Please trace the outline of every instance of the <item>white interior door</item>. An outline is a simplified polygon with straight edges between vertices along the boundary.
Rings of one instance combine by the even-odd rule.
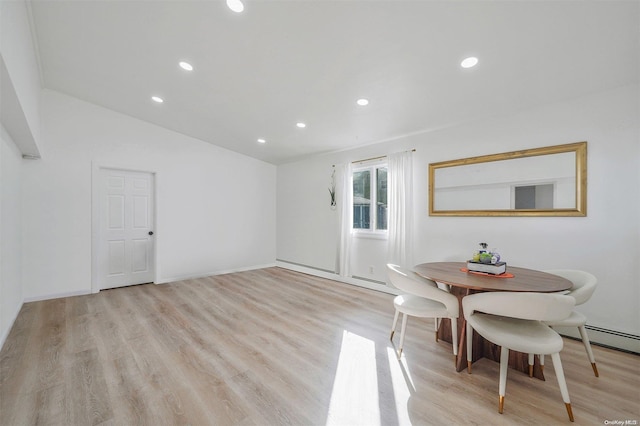
[[[150,173],[109,169],[101,169],[100,178],[101,190],[99,212],[99,233],[98,280],[100,289],[112,288],[144,283],[154,282],[154,198],[154,176]]]

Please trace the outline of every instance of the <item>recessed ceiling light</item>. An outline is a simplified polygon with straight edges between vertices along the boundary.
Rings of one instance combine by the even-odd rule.
[[[179,66],[183,69],[188,71],[192,71],[193,70],[193,66],[187,62],[181,61],[180,63],[179,61]]]
[[[467,57],[469,58],[465,58],[461,63],[461,67],[466,68],[470,68],[475,66],[478,62],[478,58],[474,57]]]
[[[164,101],[163,99],[157,96],[152,96],[151,98],[154,102],[159,103],[163,103]]]
[[[243,11],[244,10],[244,6],[241,0],[226,0],[226,3],[229,8],[233,11],[237,13],[239,13]]]
[[[297,122],[299,123],[296,123],[296,126],[299,128],[305,128],[306,126],[306,124],[301,122]]]
[[[266,140],[262,138],[258,138],[260,139],[257,139],[257,142],[262,144],[266,143]]]
[[[357,100],[357,104],[360,106],[365,106],[369,104],[369,101],[367,99],[363,98]]]

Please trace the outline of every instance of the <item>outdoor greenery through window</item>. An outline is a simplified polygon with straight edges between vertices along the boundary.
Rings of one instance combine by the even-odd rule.
[[[353,229],[358,230],[383,231],[387,231],[387,170],[386,165],[379,165],[365,168],[356,169],[353,173]]]

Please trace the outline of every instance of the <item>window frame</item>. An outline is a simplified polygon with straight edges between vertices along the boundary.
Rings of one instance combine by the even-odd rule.
[[[361,163],[352,167],[352,183],[351,188],[352,194],[350,207],[352,212],[351,229],[353,235],[366,238],[385,239],[388,237],[388,214],[387,217],[386,229],[377,229],[378,210],[377,208],[378,198],[378,190],[377,183],[378,169],[385,169],[387,173],[387,185],[386,189],[387,195],[387,210],[388,208],[388,168],[387,159],[386,158],[373,162]],[[355,195],[353,192],[353,178],[356,173],[369,170],[370,188],[369,228],[353,228],[354,222],[353,214],[355,205],[354,204]]]

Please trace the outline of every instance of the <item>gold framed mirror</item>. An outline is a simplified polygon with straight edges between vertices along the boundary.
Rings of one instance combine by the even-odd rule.
[[[460,159],[429,164],[429,216],[586,216],[587,200],[587,142],[574,143]]]

